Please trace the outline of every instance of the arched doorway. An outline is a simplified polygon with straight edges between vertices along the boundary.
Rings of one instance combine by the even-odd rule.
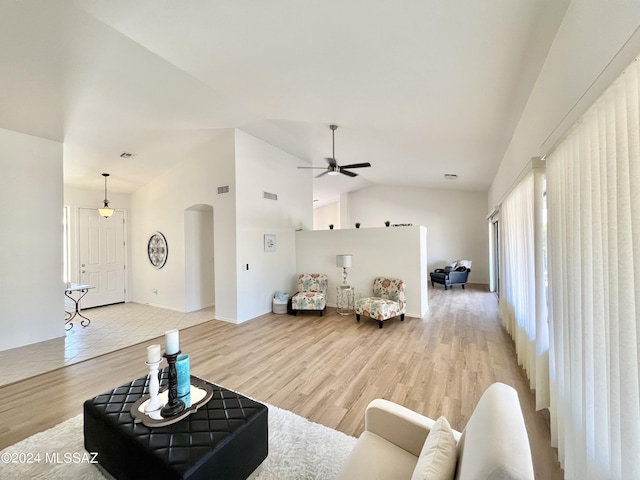
[[[190,312],[213,306],[215,305],[214,233],[213,210],[212,205],[198,204],[187,208],[184,213],[185,239],[185,311]]]

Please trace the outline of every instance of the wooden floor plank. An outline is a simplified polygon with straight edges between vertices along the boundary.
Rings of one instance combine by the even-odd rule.
[[[555,450],[550,447],[548,420],[543,413],[534,411],[535,402],[524,373],[517,365],[513,343],[499,323],[496,297],[483,288],[471,286],[466,289],[446,290],[435,288],[429,290],[429,312],[423,319],[407,318],[401,323],[398,318],[386,322],[381,330],[377,323],[365,318],[356,323],[354,316],[340,316],[331,308],[321,317],[312,313],[295,316],[269,314],[239,325],[213,321],[181,331],[181,350],[191,355],[191,373],[254,398],[273,404],[350,435],[358,436],[364,428],[364,409],[373,398],[385,398],[402,404],[432,418],[446,415],[454,429],[462,430],[484,390],[497,380],[511,385],[518,391],[532,448],[536,478],[562,479]],[[84,400],[145,374],[146,345],[164,341],[159,338],[0,388],[0,449],[81,413]]]

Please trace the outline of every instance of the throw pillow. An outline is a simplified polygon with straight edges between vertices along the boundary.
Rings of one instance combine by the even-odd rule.
[[[419,458],[413,473],[411,480],[450,480],[454,478],[457,460],[456,442],[450,425],[444,416],[440,416],[435,423],[430,431],[424,444]]]
[[[471,269],[472,261],[468,260],[458,260],[457,263],[458,268],[460,266],[466,267],[467,269]]]

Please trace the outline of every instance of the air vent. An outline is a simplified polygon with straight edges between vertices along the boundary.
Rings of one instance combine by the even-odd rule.
[[[128,152],[122,152],[120,155],[121,158],[129,159],[135,156],[135,154]]]
[[[450,174],[444,174],[444,178],[450,180],[454,180],[458,178],[458,175],[456,174],[452,174],[448,173]]]
[[[229,185],[224,185],[226,186],[221,186],[217,187],[217,193],[220,194],[229,193]]]
[[[273,200],[277,200],[277,194],[267,192],[263,192],[263,198],[266,199]]]

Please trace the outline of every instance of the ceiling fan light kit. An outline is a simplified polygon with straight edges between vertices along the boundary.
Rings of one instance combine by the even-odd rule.
[[[317,178],[326,175],[337,176],[335,175],[343,174],[350,177],[354,177],[359,175],[346,169],[372,167],[369,162],[345,165],[341,166],[337,164],[335,157],[335,130],[337,130],[337,125],[330,125],[329,127],[332,132],[332,157],[327,157],[324,159],[328,162],[328,167],[313,167],[299,166],[298,169],[322,169],[326,170],[315,177]]]

